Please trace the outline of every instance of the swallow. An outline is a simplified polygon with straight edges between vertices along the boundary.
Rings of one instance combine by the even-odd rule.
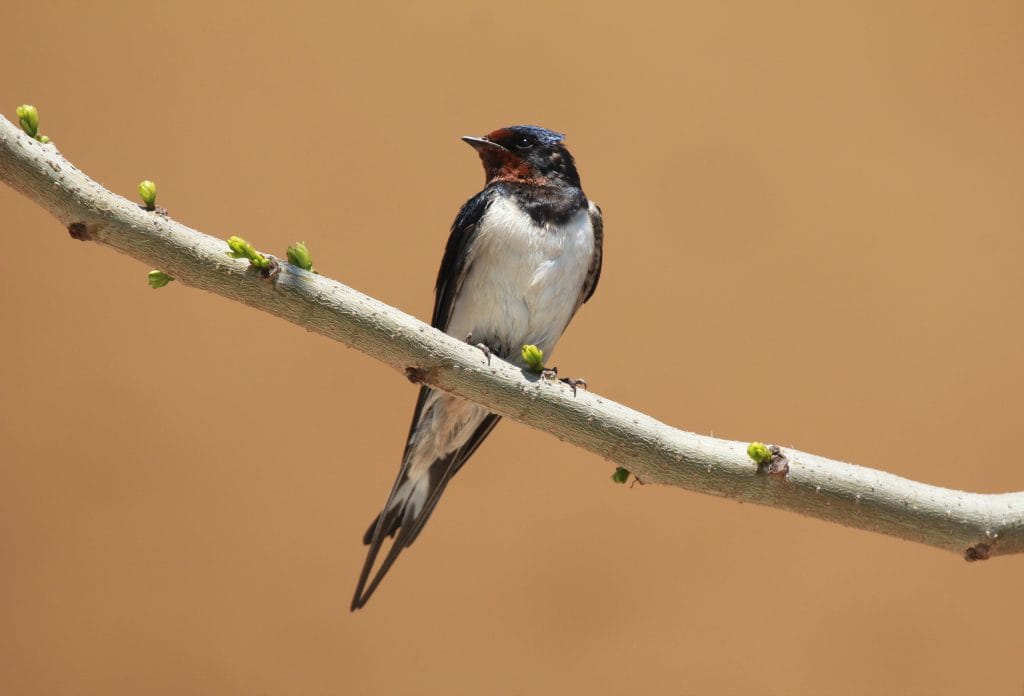
[[[573,158],[563,143],[564,135],[537,126],[515,126],[498,129],[482,137],[462,137],[479,154],[485,173],[485,187],[462,206],[451,229],[436,282],[432,326],[454,337],[478,342],[488,355],[494,355],[520,367],[527,367],[520,354],[523,344],[534,344],[549,356],[575,313],[595,293],[602,267],[603,220],[600,208],[585,196]],[[501,417],[471,402],[425,386],[420,389],[398,476],[383,508],[364,535],[363,543],[369,547],[351,605],[353,611],[365,605],[402,551],[415,541],[450,481],[496,426]],[[393,539],[386,555],[370,581],[378,556],[387,538]]]

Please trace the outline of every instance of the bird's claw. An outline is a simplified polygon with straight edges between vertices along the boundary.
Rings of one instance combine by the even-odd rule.
[[[587,383],[585,379],[568,377],[564,378],[558,378],[558,368],[555,366],[542,370],[540,374],[541,379],[553,381],[557,380],[565,384],[571,388],[574,396],[576,396],[577,390],[580,386],[584,389],[588,389]]]
[[[489,346],[481,342],[473,344],[473,336],[470,332],[466,337],[466,342],[473,345],[477,348],[482,351],[486,359],[487,365],[490,366],[491,362],[492,352]]]
[[[577,388],[581,387],[585,390],[588,390],[588,386],[586,380],[581,378],[572,378],[568,377],[566,378],[561,378],[560,381],[568,385],[572,390],[575,397],[578,389]]]

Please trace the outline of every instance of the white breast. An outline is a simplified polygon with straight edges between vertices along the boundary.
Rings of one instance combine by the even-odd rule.
[[[510,354],[501,357],[517,359],[522,344],[535,344],[549,355],[571,318],[593,258],[594,236],[588,209],[583,209],[562,225],[538,225],[512,201],[499,197],[488,207],[469,253],[471,267],[459,293],[448,328],[448,334],[463,339],[472,332],[474,339],[494,343],[491,347]]]

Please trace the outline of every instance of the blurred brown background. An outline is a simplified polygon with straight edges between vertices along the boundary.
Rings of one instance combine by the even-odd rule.
[[[567,132],[588,194],[604,207],[607,233],[603,282],[560,345],[557,363],[600,392],[686,429],[738,439],[762,438],[947,486],[988,492],[1024,489],[1019,443],[1023,395],[1024,244],[1024,11],[1019,3],[692,3],[617,9],[586,2],[531,4],[11,3],[5,9],[0,105],[9,119],[22,101],[39,106],[43,129],[72,161],[111,189],[132,197],[138,180],[152,177],[173,217],[215,235],[241,234],[268,251],[305,239],[324,273],[426,319],[448,225],[483,180],[477,157],[457,137],[532,122]],[[0,278],[0,489],[0,692],[7,694],[736,694],[1021,694],[1024,557],[968,565],[954,555],[787,514],[665,488],[614,486],[611,464],[512,422],[503,423],[451,487],[427,530],[361,614],[347,608],[364,553],[359,537],[382,503],[396,471],[416,390],[395,372],[362,355],[253,310],[179,286],[150,291],[143,265],[96,245],[80,244],[29,202],[0,187],[0,235],[7,262]],[[275,386],[298,373],[306,386],[286,393]],[[771,398],[751,398],[752,385],[770,385]]]

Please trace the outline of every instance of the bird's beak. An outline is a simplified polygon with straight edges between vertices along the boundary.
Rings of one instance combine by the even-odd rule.
[[[486,137],[464,136],[461,139],[479,152],[482,153],[488,150],[505,150],[504,147],[490,140]]]

